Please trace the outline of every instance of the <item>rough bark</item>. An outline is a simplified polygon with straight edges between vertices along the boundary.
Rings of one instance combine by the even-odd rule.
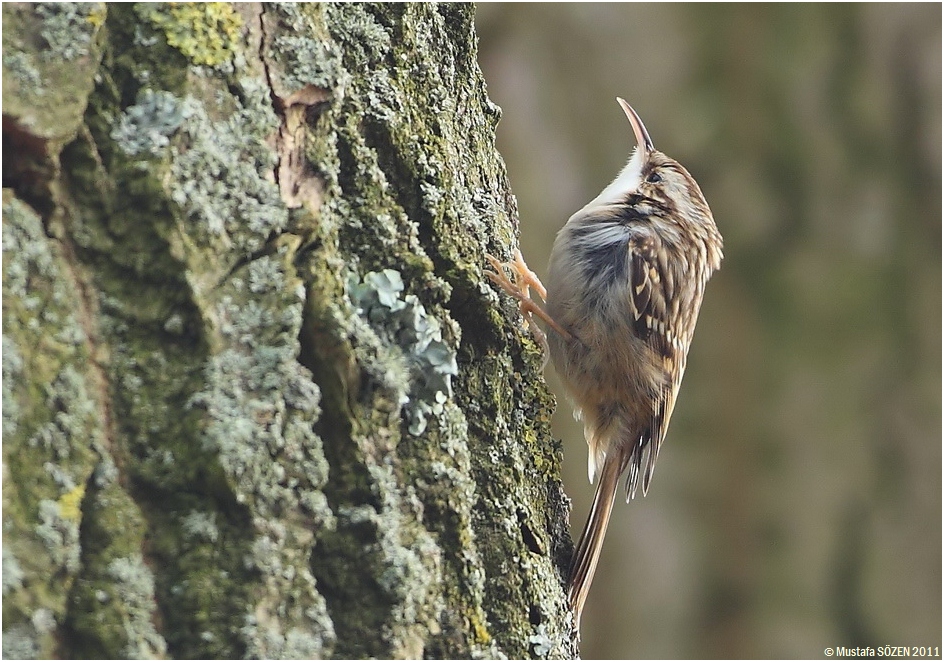
[[[493,137],[500,110],[489,101],[477,62],[472,7],[460,5],[69,5],[3,6],[3,508],[3,649],[8,657],[570,657],[576,652],[560,580],[571,546],[559,473],[561,449],[548,432],[552,400],[540,377],[540,350],[519,327],[512,307],[483,282],[483,253],[507,254],[517,231],[515,203]]]

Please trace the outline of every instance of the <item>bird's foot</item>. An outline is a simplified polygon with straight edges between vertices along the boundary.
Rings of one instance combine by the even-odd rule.
[[[486,253],[486,258],[495,271],[485,271],[488,278],[508,294],[519,301],[519,308],[527,326],[532,332],[547,354],[548,346],[546,336],[536,324],[533,316],[536,315],[546,322],[549,327],[566,338],[572,338],[571,334],[564,329],[537,303],[530,297],[530,288],[534,288],[542,300],[546,301],[546,289],[538,277],[526,264],[520,251],[515,249],[512,261],[503,263],[493,256]],[[505,266],[511,273],[510,279],[505,272]]]

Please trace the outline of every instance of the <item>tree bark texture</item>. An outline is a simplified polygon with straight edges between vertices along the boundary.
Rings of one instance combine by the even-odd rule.
[[[507,255],[517,232],[516,208],[493,137],[500,110],[488,100],[477,59],[470,5],[241,5],[176,3],[168,5],[3,5],[3,650],[8,657],[571,657],[576,651],[561,582],[571,547],[559,471],[562,449],[548,434],[552,399],[540,378],[541,350],[519,326],[512,305],[483,282],[484,252]]]

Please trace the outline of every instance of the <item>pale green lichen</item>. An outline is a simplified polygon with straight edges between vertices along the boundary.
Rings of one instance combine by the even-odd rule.
[[[153,621],[156,605],[154,593],[155,589],[153,575],[139,554],[115,559],[107,565],[107,573],[114,583],[114,590],[121,603],[121,624],[126,633],[127,642],[120,654],[131,659],[146,659],[165,656],[167,645],[163,637],[156,631]]]
[[[60,505],[55,501],[45,499],[39,502],[38,513],[38,523],[35,528],[36,535],[44,544],[53,564],[61,567],[70,573],[78,570],[80,557],[79,532],[79,524],[76,520],[64,517]]]
[[[39,94],[43,92],[42,79],[39,72],[33,62],[30,54],[20,51],[10,51],[4,50],[2,57],[2,62],[5,75],[11,75],[16,78],[20,85],[26,87],[33,89],[35,93]]]
[[[252,610],[245,614],[245,625],[239,630],[245,643],[247,656],[251,658],[310,658],[322,656],[333,647],[336,635],[323,598],[318,592],[315,579],[308,568],[311,536],[301,532],[293,525],[287,526],[275,520],[264,522],[257,518],[256,523],[260,533],[253,545],[251,557],[246,559],[247,565],[262,572],[265,591]]]
[[[2,423],[3,435],[8,438],[17,432],[20,411],[20,407],[13,389],[23,370],[23,358],[18,350],[14,339],[4,334],[2,338]]]
[[[205,410],[209,419],[204,443],[218,453],[223,467],[232,481],[237,499],[250,504],[262,514],[271,514],[299,504],[299,496],[322,485],[327,478],[327,467],[319,453],[320,441],[310,428],[319,413],[319,388],[298,361],[297,329],[300,325],[303,299],[284,297],[281,310],[273,310],[246,296],[247,285],[240,279],[232,279],[231,294],[223,295],[216,307],[216,316],[227,347],[211,358],[206,369],[206,381],[211,389],[194,395],[191,405]],[[250,263],[248,278],[255,288],[253,294],[276,294],[285,283],[285,273],[277,258],[266,256]]]
[[[384,626],[383,638],[397,657],[420,657],[424,635],[438,620],[445,604],[440,593],[440,584],[442,580],[442,551],[431,534],[416,521],[417,510],[422,508],[420,500],[411,487],[402,490],[390,466],[373,465],[370,469],[371,476],[385,498],[380,511],[368,506],[347,507],[339,514],[346,526],[372,531],[376,537],[374,545],[376,567],[371,569],[384,600],[389,601],[391,610],[389,623]]]
[[[4,436],[3,440],[4,486],[4,622],[15,650],[30,649],[43,658],[51,655],[55,641],[51,632],[44,628],[64,614],[69,586],[81,567],[80,525],[84,485],[93,467],[94,447],[101,439],[99,410],[87,384],[88,357],[85,334],[77,318],[79,297],[64,258],[56,243],[46,235],[40,217],[5,189],[3,204],[3,392]],[[57,577],[57,581],[47,585],[48,577]],[[37,593],[36,586],[48,586]]]
[[[280,88],[290,92],[309,85],[328,90],[334,90],[343,95],[345,80],[349,75],[342,66],[340,55],[334,42],[325,34],[319,15],[324,10],[314,5],[305,6],[295,3],[272,3],[266,10],[278,27],[273,46],[265,55],[276,63]]]
[[[173,150],[171,166],[171,198],[179,207],[186,222],[194,224],[196,232],[191,233],[203,244],[247,253],[258,250],[274,234],[284,230],[288,223],[288,213],[275,183],[266,173],[271,173],[275,163],[275,156],[266,141],[278,124],[268,101],[254,93],[245,95],[244,105],[228,115],[225,119],[211,118],[203,104],[193,98],[183,102],[187,119],[178,130],[186,144]]]
[[[358,313],[370,322],[388,341],[400,347],[409,365],[411,387],[400,404],[406,405],[410,420],[408,428],[411,434],[420,435],[426,430],[429,416],[437,417],[442,415],[445,402],[452,397],[452,377],[458,374],[456,351],[443,340],[442,325],[435,317],[428,315],[425,307],[414,294],[403,295],[404,285],[400,273],[389,268],[381,272],[369,272],[360,283],[352,280],[349,284],[349,296]]]
[[[184,534],[193,539],[201,539],[213,543],[217,542],[220,534],[219,529],[216,523],[216,517],[214,513],[192,511],[183,519],[181,524]]]
[[[23,625],[16,625],[3,630],[2,643],[3,659],[36,659],[40,657],[40,645],[35,631],[31,626]]]
[[[41,634],[46,634],[52,632],[56,626],[56,620],[52,611],[47,608],[40,608],[35,610],[31,616],[30,621],[37,633]]]
[[[547,627],[545,623],[541,623],[534,634],[529,637],[529,643],[531,644],[532,650],[536,658],[543,659],[547,659],[549,654],[556,646],[555,641],[548,636]]]
[[[25,130],[40,140],[52,140],[53,146],[42,151],[51,155],[74,136],[83,114],[100,54],[100,32],[105,10],[103,3],[4,3],[3,8],[3,112],[6,122]],[[17,153],[19,167],[46,160],[34,150],[18,148]]]
[[[110,454],[104,453],[93,472],[92,477],[95,486],[99,488],[104,488],[114,484],[119,479],[119,472],[115,463]]]
[[[185,322],[183,316],[178,313],[174,313],[166,320],[163,326],[164,330],[173,335],[181,335],[185,328]]]
[[[25,573],[9,546],[2,546],[2,553],[2,583],[2,593],[5,595],[9,592],[13,591],[22,587],[25,577]]]
[[[308,565],[315,534],[334,527],[334,516],[321,491],[328,478],[328,465],[313,426],[320,413],[320,390],[306,369],[298,363],[298,336],[305,293],[290,266],[290,243],[282,242],[274,253],[251,261],[228,280],[218,293],[213,308],[220,348],[208,361],[204,371],[207,388],[193,396],[190,406],[205,413],[203,444],[216,455],[237,500],[252,511],[254,538],[244,563],[260,576],[262,585],[255,604],[248,605],[245,623],[240,632],[249,657],[318,656],[332,645],[336,634]],[[188,516],[188,530],[207,535],[207,523]],[[304,514],[305,525],[280,519],[284,513]]]
[[[330,18],[334,38],[345,44],[344,54],[346,67],[351,71],[370,72],[380,69],[370,66],[387,56],[391,51],[392,42],[390,32],[370,11],[356,12],[344,11],[329,5],[326,10]],[[384,73],[388,70],[383,68]]]
[[[126,155],[151,158],[160,155],[170,159],[170,178],[167,184],[171,199],[176,203],[185,222],[193,226],[184,230],[205,249],[216,245],[220,250],[255,251],[272,235],[285,229],[288,223],[288,212],[281,200],[278,188],[269,176],[275,164],[275,156],[267,140],[278,124],[262,88],[247,81],[241,104],[222,119],[209,114],[223,109],[208,109],[204,103],[192,97],[180,99],[168,92],[143,89],[136,104],[127,108],[113,126],[110,136]]]
[[[111,137],[124,152],[131,156],[143,155],[154,156],[159,154],[170,145],[170,138],[187,118],[189,109],[168,92],[153,90],[148,88],[141,91],[136,104],[128,107],[123,113],[119,123],[111,133]]]
[[[248,643],[247,654],[248,659],[320,659],[333,642],[334,636],[330,621],[313,620],[314,627],[303,629],[294,626],[284,633],[276,626],[265,627],[259,625],[255,616],[250,615],[240,633]]]
[[[55,258],[47,242],[43,241],[44,234],[41,222],[35,212],[16,198],[4,195],[3,217],[6,222],[2,240],[3,252],[14,259],[6,259],[3,282],[5,291],[23,300],[25,305],[32,310],[39,307],[42,302],[40,294],[35,287],[31,287],[31,278],[36,275],[46,278],[55,276],[57,267]],[[63,303],[60,298],[56,303]]]
[[[46,405],[49,411],[54,412],[52,419],[39,426],[35,433],[27,441],[28,445],[41,448],[49,453],[55,461],[68,460],[75,449],[87,450],[87,439],[77,436],[76,431],[82,429],[96,414],[96,404],[87,394],[85,377],[70,365],[66,365],[56,376],[53,382],[44,386]],[[69,490],[75,488],[75,481],[63,486]]]
[[[35,10],[42,20],[40,34],[49,48],[43,52],[43,57],[53,60],[59,59],[69,61],[89,54],[91,42],[97,27],[101,24],[104,14],[104,9],[101,3],[64,3],[37,3]]]
[[[139,3],[135,10],[141,18],[149,22],[164,35],[168,44],[178,50],[194,64],[216,67],[229,62],[237,51],[242,30],[242,18],[230,3],[211,2],[207,3],[181,2],[177,3]]]

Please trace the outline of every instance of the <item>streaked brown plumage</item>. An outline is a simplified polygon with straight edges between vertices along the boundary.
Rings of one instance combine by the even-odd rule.
[[[551,325],[549,353],[584,424],[589,450],[588,470],[591,482],[599,477],[591,511],[572,562],[568,595],[578,624],[598,560],[621,476],[625,473],[627,501],[635,495],[641,477],[645,496],[676,400],[706,282],[722,260],[722,239],[697,183],[679,163],[654,149],[647,131],[635,111],[623,99],[618,99],[634,130],[637,148],[617,178],[596,198],[572,216],[558,234],[549,262],[545,312],[528,298],[528,285],[544,290],[519,258],[512,264],[513,282],[500,269],[489,277],[519,299],[528,319],[535,312]]]

